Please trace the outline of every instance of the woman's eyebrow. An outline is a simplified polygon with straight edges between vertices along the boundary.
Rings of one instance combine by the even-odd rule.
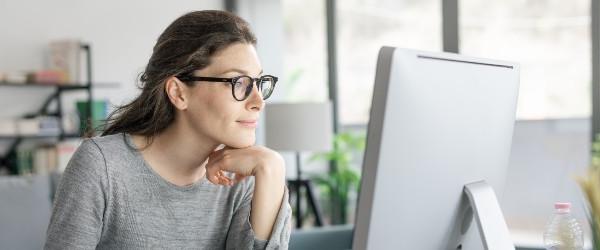
[[[241,69],[234,68],[232,69],[227,70],[221,74],[224,74],[232,72],[240,73],[241,74],[246,75],[250,74],[246,71]],[[262,68],[258,75],[262,75],[263,73],[263,71]]]

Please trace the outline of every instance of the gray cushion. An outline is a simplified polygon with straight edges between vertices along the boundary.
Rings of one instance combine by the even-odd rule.
[[[352,249],[353,225],[342,225],[340,226],[332,226],[317,228],[295,230],[292,232],[289,246],[289,250],[317,250],[319,249],[336,250]]]
[[[46,232],[51,213],[50,180],[48,176],[0,176],[0,241],[3,249],[41,249],[45,241]]]

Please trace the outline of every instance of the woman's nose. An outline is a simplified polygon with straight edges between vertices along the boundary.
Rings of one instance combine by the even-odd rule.
[[[260,110],[264,107],[265,103],[263,99],[261,91],[258,89],[258,85],[253,83],[253,87],[247,100],[248,108],[251,109],[255,109]]]

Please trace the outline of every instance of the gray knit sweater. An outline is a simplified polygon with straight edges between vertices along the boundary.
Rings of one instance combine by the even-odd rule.
[[[177,186],[163,179],[147,165],[127,134],[113,135],[84,140],[67,166],[57,192],[50,224],[48,228],[45,249],[287,249],[291,228],[290,222],[291,210],[289,205],[287,187],[269,240],[260,240],[255,238],[249,219],[255,179],[251,177],[231,187],[215,185],[204,178],[199,182],[183,187]]]

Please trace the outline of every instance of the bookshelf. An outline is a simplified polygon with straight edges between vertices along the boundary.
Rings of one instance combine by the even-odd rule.
[[[0,156],[0,167],[6,167],[11,175],[19,174],[19,170],[17,167],[19,145],[26,140],[55,139],[59,142],[68,139],[89,137],[94,135],[94,128],[92,128],[93,100],[92,89],[97,88],[107,88],[118,87],[117,83],[102,83],[100,84],[92,82],[91,48],[89,44],[81,44],[80,49],[85,53],[86,77],[86,82],[71,82],[64,84],[45,83],[35,82],[14,82],[0,81],[0,88],[10,89],[11,88],[49,88],[53,89],[52,93],[46,98],[41,106],[36,111],[22,115],[21,118],[48,117],[56,117],[58,122],[58,132],[50,134],[36,134],[32,135],[12,134],[8,134],[0,135],[0,140],[6,141],[10,141],[8,148],[4,154]],[[81,121],[80,124],[85,124],[85,128],[79,130],[84,131],[82,134],[74,133],[66,133],[63,124],[63,108],[61,102],[61,97],[67,92],[75,92],[82,91],[87,93],[87,111],[84,117],[80,117]],[[56,103],[55,110],[50,110],[51,103]]]

